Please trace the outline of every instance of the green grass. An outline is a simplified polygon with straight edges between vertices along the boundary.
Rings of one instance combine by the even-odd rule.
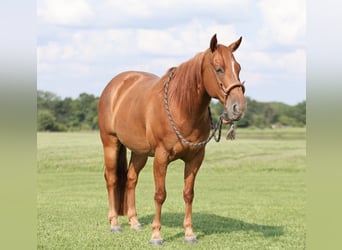
[[[162,219],[162,234],[164,241],[163,249],[305,249],[305,215],[306,187],[305,182],[306,162],[305,129],[280,129],[278,130],[237,130],[237,140],[233,141],[210,142],[207,148],[205,160],[196,180],[193,213],[194,230],[199,241],[194,245],[183,244],[184,231],[182,226],[184,206],[182,195],[183,183],[183,165],[181,161],[173,162],[168,169],[167,180],[167,199],[163,206]],[[124,230],[122,234],[111,234],[107,218],[107,197],[103,172],[102,148],[98,133],[94,132],[78,133],[37,133],[38,160],[37,173],[37,211],[38,215],[37,236],[38,249],[156,249],[148,244],[151,234],[150,226],[154,213],[154,188],[152,172],[152,157],[148,162],[145,168],[141,173],[137,188],[137,208],[140,221],[145,228],[138,233],[130,230],[126,217],[119,217]]]

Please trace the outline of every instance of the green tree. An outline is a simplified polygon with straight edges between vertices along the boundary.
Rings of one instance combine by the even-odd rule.
[[[306,101],[303,101],[294,106],[293,111],[293,116],[292,116],[296,121],[298,126],[305,126],[306,124]]]
[[[55,131],[56,123],[56,119],[50,110],[38,110],[37,115],[37,125],[38,131]]]
[[[53,110],[56,103],[57,102],[61,100],[60,97],[59,97],[53,93],[48,91],[42,91],[38,90],[37,93],[37,109],[40,110],[40,109]]]
[[[97,98],[93,95],[92,95],[85,93],[81,93],[78,98],[71,103],[71,109],[73,114],[72,123],[72,127],[80,129],[85,129],[87,130],[92,129],[96,129],[97,127],[97,114],[98,98]]]
[[[54,106],[54,110],[53,110],[56,117],[56,121],[60,123],[65,125],[67,127],[72,127],[73,116],[72,104],[73,100],[72,99],[68,97],[63,100],[57,100]]]

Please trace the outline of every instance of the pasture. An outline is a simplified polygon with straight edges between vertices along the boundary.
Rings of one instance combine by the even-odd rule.
[[[207,146],[206,156],[196,180],[193,213],[194,231],[197,235],[198,243],[191,245],[183,243],[184,235],[183,226],[184,204],[182,195],[183,185],[183,161],[177,161],[170,164],[166,178],[167,198],[163,206],[162,217],[162,235],[164,240],[163,249],[305,249],[306,157],[305,129],[249,130],[237,129],[236,141],[226,141],[223,137],[220,143],[210,142]],[[140,175],[136,194],[137,212],[144,229],[139,232],[130,231],[126,216],[120,218],[124,232],[120,234],[111,234],[107,219],[108,205],[103,170],[102,146],[97,132],[77,132],[73,133],[37,133],[37,249],[154,249],[159,247],[149,245],[151,234],[151,224],[154,214],[154,188],[151,157]]]

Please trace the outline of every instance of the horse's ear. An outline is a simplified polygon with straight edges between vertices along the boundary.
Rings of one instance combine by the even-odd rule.
[[[211,51],[214,52],[216,50],[217,46],[217,38],[215,33],[214,35],[211,39],[210,46]]]
[[[228,46],[232,51],[233,52],[238,49],[240,45],[242,40],[242,35],[239,39]]]

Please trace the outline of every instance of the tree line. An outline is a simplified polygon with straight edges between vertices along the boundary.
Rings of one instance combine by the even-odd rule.
[[[52,92],[37,90],[37,127],[38,131],[67,131],[90,130],[97,130],[98,126],[97,107],[99,98],[91,94],[83,93],[74,99],[69,97],[63,99]],[[279,102],[259,102],[246,96],[247,104],[247,111],[244,117],[235,124],[239,127],[248,127],[265,128],[290,126],[291,127],[302,127],[306,126],[306,101],[301,102],[294,106],[292,106]],[[216,121],[223,110],[223,105],[213,100],[210,106],[214,122]]]

